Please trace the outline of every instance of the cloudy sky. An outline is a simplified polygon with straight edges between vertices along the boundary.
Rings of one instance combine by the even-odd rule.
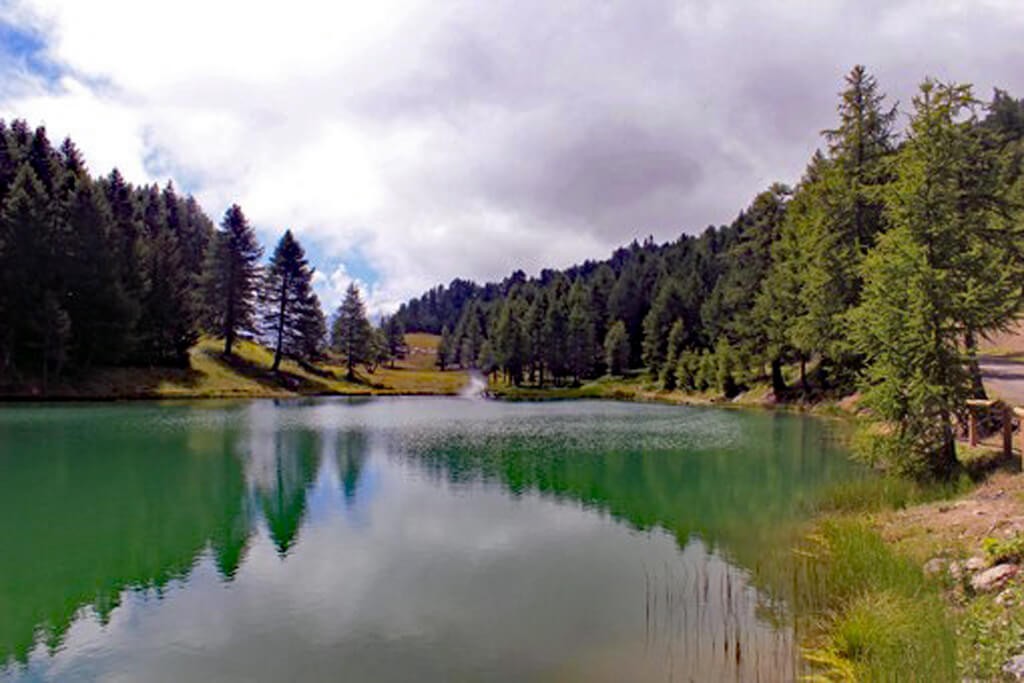
[[[196,195],[214,220],[238,201],[269,246],[288,227],[305,243],[321,273],[318,286],[329,306],[353,277],[363,283],[376,312],[455,276],[486,279],[604,256],[620,244],[649,235],[661,240],[730,221],[755,193],[775,180],[794,181],[819,142],[817,131],[832,124],[841,77],[854,63],[866,63],[893,99],[906,103],[923,75],[974,83],[981,97],[997,85],[1024,96],[1024,10],[1018,0],[622,0],[415,0],[250,2],[229,0],[142,1],[138,0],[0,0],[0,116],[45,124],[54,141],[71,134],[97,174],[116,166],[133,182],[173,181]]]

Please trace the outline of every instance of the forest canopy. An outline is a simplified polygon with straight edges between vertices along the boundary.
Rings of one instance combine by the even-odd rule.
[[[837,105],[837,118],[795,185],[775,183],[754,197],[732,223],[660,245],[649,239],[616,250],[610,258],[528,277],[521,271],[484,286],[458,278],[402,305],[396,315],[405,329],[442,333],[443,365],[483,366],[479,352],[513,384],[578,383],[583,379],[642,370],[665,389],[710,390],[732,396],[754,382],[768,381],[777,399],[811,399],[863,390],[866,405],[895,428],[877,440],[883,458],[900,452],[900,466],[919,474],[946,476],[953,465],[952,417],[963,413],[966,397],[983,393],[976,357],[978,338],[1006,327],[1016,319],[1024,299],[1024,261],[1021,218],[1024,103],[997,89],[988,103],[977,100],[970,86],[925,80],[905,111],[890,103],[874,77],[861,65],[848,72]],[[797,379],[787,382],[784,368],[798,368]]]
[[[955,464],[953,424],[969,397],[984,395],[977,359],[978,340],[1015,322],[1024,300],[1024,246],[1021,211],[1024,188],[1024,103],[997,89],[989,102],[980,102],[969,85],[924,80],[907,108],[897,108],[866,68],[857,65],[845,77],[833,122],[796,183],[774,183],[756,195],[731,223],[664,243],[634,241],[605,259],[528,277],[521,271],[485,285],[458,278],[402,305],[394,315],[371,326],[358,290],[351,287],[329,325],[312,286],[314,270],[294,233],[285,231],[268,259],[241,207],[231,205],[218,225],[172,184],[133,186],[117,170],[95,178],[70,138],[54,148],[43,126],[33,129],[20,119],[0,127],[0,386],[26,385],[109,365],[189,366],[191,351],[203,332],[223,341],[224,357],[231,356],[237,338],[255,339],[274,351],[273,372],[286,357],[309,365],[334,352],[354,380],[357,363],[371,369],[405,353],[404,332],[439,333],[438,367],[476,368],[517,385],[575,385],[605,375],[642,375],[665,390],[710,391],[730,397],[759,382],[769,385],[776,400],[809,400],[861,391],[866,405],[887,426],[874,441],[878,457],[918,475],[948,476]]]

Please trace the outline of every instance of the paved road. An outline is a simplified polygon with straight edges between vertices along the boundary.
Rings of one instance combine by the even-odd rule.
[[[1018,354],[1006,357],[991,357],[981,356],[979,360],[986,388],[991,398],[999,398],[1014,405],[1024,406],[1024,357]]]

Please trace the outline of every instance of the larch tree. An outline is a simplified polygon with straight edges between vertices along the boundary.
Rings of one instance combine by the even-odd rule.
[[[201,286],[204,306],[204,328],[224,338],[224,354],[230,356],[238,334],[247,333],[255,335],[257,331],[257,296],[261,273],[260,261],[263,251],[241,208],[236,204],[227,210],[219,229],[212,239],[206,255]]]
[[[591,373],[598,356],[595,338],[595,327],[590,309],[590,300],[589,293],[581,281],[577,280],[571,287],[568,298],[569,313],[567,323],[567,360],[568,370],[575,384],[579,384],[580,380]]]
[[[346,291],[345,296],[337,311],[332,328],[332,347],[343,357],[346,367],[346,379],[355,380],[355,365],[368,362],[373,350],[372,327],[367,317],[365,307],[356,284],[351,282]]]
[[[303,361],[313,360],[309,353],[315,353],[320,343],[316,336],[322,333],[323,315],[312,289],[313,270],[309,265],[303,249],[290,230],[286,230],[277,245],[266,270],[260,293],[260,301],[263,312],[263,333],[273,346],[274,352],[272,371],[277,371],[283,358],[288,357]]]
[[[789,227],[797,231],[801,252],[799,297],[802,311],[792,326],[806,355],[817,354],[822,357],[822,368],[831,371],[835,382],[847,382],[859,363],[848,343],[847,312],[858,303],[862,286],[860,264],[884,227],[883,192],[889,178],[888,158],[895,148],[893,125],[896,115],[896,107],[888,107],[875,79],[861,66],[855,66],[848,75],[838,106],[839,124],[835,129],[823,131],[827,144],[827,153],[814,159],[800,190],[801,210],[793,212]]]
[[[864,302],[852,315],[854,338],[868,362],[864,385],[866,402],[889,424],[892,431],[872,441],[891,465],[916,474],[947,480],[957,469],[952,417],[962,413],[971,388],[962,350],[965,333],[1008,324],[1020,306],[1020,272],[1008,258],[1020,236],[1017,230],[1008,228],[989,200],[999,195],[993,176],[976,172],[986,153],[976,145],[971,87],[926,80],[914,100],[914,112],[907,140],[896,159],[895,176],[887,195],[887,214],[892,225],[863,266]]]
[[[400,319],[396,316],[392,315],[385,319],[382,326],[386,337],[387,353],[388,359],[393,367],[396,360],[405,358],[407,350],[404,327]]]
[[[630,355],[630,342],[625,324],[620,320],[615,322],[610,326],[604,341],[604,348],[605,364],[610,375],[622,376],[629,367]]]
[[[668,337],[672,326],[677,320],[684,319],[686,312],[685,294],[676,278],[666,278],[659,287],[652,305],[643,322],[643,361],[655,379],[659,376],[662,365],[666,362]]]
[[[544,361],[556,384],[567,374],[569,357],[568,343],[569,339],[569,309],[567,299],[568,282],[563,275],[547,289],[547,311],[543,327],[544,341]]]
[[[523,328],[522,322],[525,316],[527,307],[524,301],[517,296],[513,296],[502,306],[497,319],[495,334],[495,349],[498,360],[505,374],[507,380],[518,386],[523,382],[523,373],[529,359],[529,344],[527,335]]]
[[[442,328],[436,352],[436,364],[443,373],[453,361],[454,352],[452,336],[447,326]]]

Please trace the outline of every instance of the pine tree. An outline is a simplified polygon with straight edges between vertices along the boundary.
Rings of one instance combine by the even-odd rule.
[[[132,338],[127,340],[125,350],[129,355],[134,352],[135,342],[135,327],[141,314],[142,304],[141,302],[146,284],[144,280],[144,270],[141,265],[142,253],[142,228],[133,188],[124,179],[116,168],[104,180],[103,187],[111,214],[110,237],[114,245],[119,278],[126,297],[131,302],[132,328]]]
[[[223,337],[225,341],[224,354],[230,356],[234,342],[239,334],[256,334],[256,314],[257,292],[261,271],[259,264],[263,252],[240,207],[234,204],[226,212],[220,228],[211,242],[205,259],[202,281],[202,292],[204,307],[204,325],[207,330]]]
[[[544,323],[544,362],[556,383],[567,374],[569,360],[568,337],[569,312],[566,294],[567,284],[563,277],[558,279],[547,292],[547,311]]]
[[[863,303],[850,316],[857,348],[867,359],[864,387],[865,400],[891,428],[874,439],[875,454],[884,458],[889,465],[916,475],[947,479],[957,470],[952,418],[961,412],[971,387],[960,349],[964,335],[976,325],[997,327],[1007,322],[1019,306],[1019,275],[1008,255],[1014,253],[1017,231],[1000,229],[1003,224],[990,201],[998,192],[977,171],[985,156],[974,140],[975,120],[965,114],[974,103],[969,86],[939,84],[926,80],[914,100],[915,111],[907,141],[896,159],[894,180],[887,195],[888,218],[893,226],[869,255],[862,270],[865,281]],[[984,310],[985,321],[980,320],[978,310]]]
[[[60,305],[49,285],[50,262],[49,256],[53,217],[49,200],[44,187],[29,164],[23,164],[14,179],[0,215],[0,310],[5,324],[0,329],[3,340],[0,344],[5,352],[4,367],[15,372],[22,360],[37,362],[42,375],[46,375],[52,361],[62,356],[64,350],[53,347],[61,342],[60,330],[50,329],[61,322]]]
[[[569,291],[569,312],[566,331],[567,337],[567,359],[568,369],[575,384],[579,384],[581,378],[591,375],[598,354],[595,339],[595,327],[591,316],[589,292],[578,279]]]
[[[383,326],[387,344],[387,354],[393,368],[396,359],[404,359],[407,353],[407,348],[405,340],[405,331],[401,321],[397,316],[390,316],[384,321]]]
[[[525,351],[524,363],[529,366],[530,381],[541,387],[544,385],[544,377],[546,361],[546,347],[545,324],[548,312],[548,298],[541,292],[533,291],[533,299],[525,311],[523,320],[517,331],[523,335],[523,340],[526,346]]]
[[[673,277],[663,282],[644,321],[643,328],[643,362],[656,379],[659,375],[662,365],[666,360],[666,349],[669,331],[674,322],[685,317],[687,308],[684,294],[679,284]]]
[[[370,330],[369,345],[369,350],[365,359],[364,363],[369,373],[373,374],[378,366],[384,364],[388,359],[388,351],[386,334],[382,328],[371,326]]]
[[[604,342],[605,363],[610,375],[623,375],[629,366],[630,346],[628,335],[625,324],[621,321],[616,321],[610,326]]]
[[[451,363],[454,353],[452,336],[447,326],[442,328],[436,354],[436,364],[443,373]]]
[[[638,268],[635,259],[630,259],[619,275],[608,299],[608,311],[609,319],[624,322],[631,346],[630,366],[642,361],[642,342],[644,338],[643,323],[648,310],[644,305],[645,300],[639,279]]]
[[[477,366],[482,373],[489,378],[492,375],[498,370],[499,366],[496,353],[493,345],[490,339],[485,339],[481,347],[480,353],[477,362]]]
[[[302,309],[298,317],[298,357],[301,362],[310,362],[323,359],[328,338],[326,319],[319,298],[311,288],[306,291],[300,291],[298,301]]]
[[[615,273],[607,263],[601,263],[589,279],[589,286],[590,304],[589,309],[594,325],[594,334],[596,340],[603,340],[606,336],[609,324],[609,300],[615,284]]]
[[[312,292],[312,272],[303,249],[290,230],[286,230],[273,253],[260,290],[260,302],[263,313],[263,333],[275,348],[272,371],[277,372],[283,357],[304,361],[313,360],[307,353],[318,348],[319,342],[315,337],[321,330],[322,314]]]
[[[117,261],[117,246],[110,234],[112,219],[107,202],[99,187],[86,177],[82,177],[66,200],[66,211],[69,230],[66,259],[68,286],[67,306],[73,337],[73,357],[81,366],[88,367],[94,363],[115,364],[125,358],[130,349],[133,325],[138,313],[125,291]]]
[[[834,383],[848,383],[851,369],[855,369],[859,361],[851,355],[846,313],[858,303],[862,286],[860,264],[880,232],[884,230],[883,191],[889,180],[887,158],[893,151],[895,107],[886,108],[876,80],[858,65],[846,77],[847,88],[840,95],[838,128],[823,132],[828,144],[828,156],[816,158],[802,187],[804,210],[794,213],[790,228],[798,232],[802,251],[799,288],[802,312],[792,325],[806,356],[815,353],[822,355],[822,369],[832,369]]]
[[[196,324],[196,302],[193,294],[191,274],[185,269],[179,237],[168,226],[164,203],[156,186],[143,189],[141,194],[144,234],[139,263],[142,269],[144,286],[141,299],[141,310],[137,328],[137,361],[158,365],[188,366],[188,350],[198,339]]]
[[[670,391],[676,388],[678,379],[677,375],[678,361],[686,347],[687,334],[682,320],[676,320],[670,329],[667,340],[665,362],[662,364],[660,378],[663,388]]]
[[[717,280],[711,294],[701,307],[701,320],[707,339],[714,340],[723,335],[733,344],[746,346],[753,353],[763,354],[766,348],[764,322],[755,311],[758,293],[772,268],[774,246],[779,238],[788,200],[792,192],[786,185],[774,184],[767,190],[758,194],[750,206],[744,210],[729,228],[735,235],[734,241],[721,256],[725,270]]]
[[[27,161],[42,185],[46,194],[51,196],[54,191],[60,174],[60,163],[57,154],[50,143],[44,126],[38,126],[32,136],[29,146],[27,157]]]
[[[526,308],[526,304],[519,298],[514,296],[502,306],[497,319],[495,333],[495,349],[498,361],[505,373],[507,380],[518,386],[522,383],[524,369],[528,361],[529,351],[528,339],[522,325]]]
[[[351,381],[355,379],[355,365],[367,362],[372,350],[372,328],[367,318],[365,309],[358,287],[352,282],[348,287],[343,301],[337,311],[332,329],[332,347],[343,356],[346,367],[346,378]]]

